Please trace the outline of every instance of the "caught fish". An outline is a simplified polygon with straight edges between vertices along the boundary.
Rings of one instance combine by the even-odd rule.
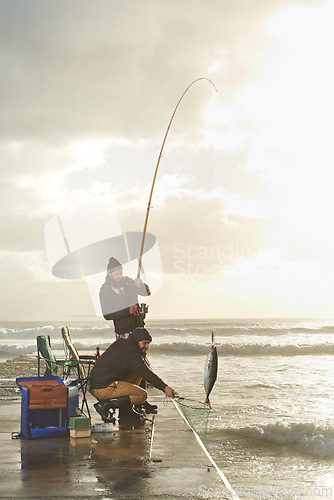
[[[204,372],[204,385],[206,393],[206,397],[204,405],[204,408],[207,404],[210,410],[211,408],[211,404],[209,398],[211,392],[217,378],[218,359],[216,347],[213,344],[213,331],[212,333],[212,346],[206,360]]]

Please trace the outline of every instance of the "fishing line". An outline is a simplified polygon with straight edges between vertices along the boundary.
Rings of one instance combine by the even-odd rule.
[[[174,400],[176,399],[172,398],[172,401],[176,409],[188,426],[191,429],[195,436],[202,449],[216,470],[219,476],[230,493],[233,499],[234,500],[240,500],[236,493],[234,491],[232,487],[226,477],[223,473],[219,468],[207,450],[204,445],[197,433],[189,423],[185,417],[182,413],[179,407],[179,404]]]

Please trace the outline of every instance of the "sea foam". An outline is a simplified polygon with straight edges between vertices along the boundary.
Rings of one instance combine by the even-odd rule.
[[[295,446],[298,451],[320,457],[334,457],[334,426],[325,423],[319,424],[312,422],[302,422],[296,423],[276,422],[275,424],[250,426],[239,428],[225,428],[224,431],[260,440],[265,440],[279,444],[290,444]]]

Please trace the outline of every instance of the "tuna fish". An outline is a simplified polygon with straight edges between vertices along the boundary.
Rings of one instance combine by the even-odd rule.
[[[206,393],[206,397],[204,407],[207,405],[211,410],[211,404],[209,398],[209,396],[215,383],[217,376],[218,360],[217,351],[216,347],[212,344],[212,346],[206,360],[204,372],[204,385]],[[213,341],[213,334],[212,336],[212,343]]]

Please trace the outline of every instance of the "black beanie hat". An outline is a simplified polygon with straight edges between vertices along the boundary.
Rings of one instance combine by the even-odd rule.
[[[148,331],[145,328],[139,327],[134,330],[133,329],[132,335],[136,342],[144,341],[148,341],[151,342],[152,340],[152,338]]]
[[[112,271],[112,270],[123,266],[121,264],[116,258],[112,257],[109,260],[108,264],[107,269],[108,272]]]

